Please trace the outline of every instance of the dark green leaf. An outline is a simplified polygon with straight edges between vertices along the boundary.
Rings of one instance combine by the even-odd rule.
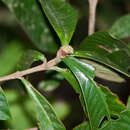
[[[65,69],[57,68],[56,71],[60,72],[64,77],[72,86],[74,90],[78,93],[80,93],[80,88],[78,83],[75,77],[72,72],[68,69]]]
[[[49,25],[46,23],[45,18],[42,13],[42,11],[41,11],[37,1],[35,0],[2,0],[9,8],[15,15],[18,20],[23,28],[26,32],[34,44],[41,50],[51,52],[56,52],[57,48],[57,44],[55,42],[53,36],[52,38],[52,33],[50,31]]]
[[[106,32],[97,32],[92,35],[88,37],[82,42],[80,46],[80,50],[75,53],[76,56],[82,57],[94,60],[109,66],[126,75],[130,77],[130,71],[129,73],[130,65],[130,52],[128,47],[122,42],[118,40],[113,38]]]
[[[117,96],[114,94],[107,88],[100,85],[100,87],[102,91],[103,93],[104,91],[104,96],[105,94],[107,105],[108,103],[109,110],[111,113],[111,115],[116,115],[121,114],[119,113],[126,109],[125,105],[122,103],[121,102],[118,97],[119,96]]]
[[[21,57],[24,51],[22,44],[17,41],[14,41],[10,43],[6,49],[5,47],[5,51],[4,49],[2,53],[1,51],[0,60],[0,76],[1,76],[11,73],[16,66],[16,65]]]
[[[65,2],[67,1],[61,0],[39,0],[44,11],[49,21],[58,35],[61,41],[62,45],[67,44],[69,44],[70,41],[76,26],[77,20],[77,12],[67,3]]]
[[[73,130],[90,130],[90,127],[88,122],[85,122],[75,127]]]
[[[129,26],[130,20],[130,14],[129,14],[125,16],[124,16],[117,20],[110,30],[109,29],[110,34],[111,34],[116,37],[119,38],[125,38],[130,36],[130,24]]]
[[[99,127],[100,123],[103,119],[105,117],[107,117],[109,121],[110,117],[108,109],[108,107],[105,100],[106,100],[105,96],[104,95],[98,86],[94,83],[93,79],[94,77],[94,73],[95,69],[90,65],[82,62],[70,56],[68,57],[63,59],[63,60],[65,63],[71,70],[74,74],[78,81],[80,86],[80,93],[82,96],[84,101],[85,107],[85,111],[88,115],[90,126],[91,129],[95,130]]]
[[[101,129],[99,130],[130,130],[130,111],[128,110],[124,110],[126,111],[122,111],[120,114],[120,118],[116,120],[112,120],[110,121]]]
[[[0,88],[0,120],[10,120],[11,118],[11,114],[10,114],[7,101],[3,91],[1,87]]]
[[[41,61],[45,61],[46,59],[43,54],[35,50],[28,50],[25,52],[24,53],[20,60],[18,65],[17,66],[18,71],[19,70],[23,70],[27,69],[31,66],[33,62],[41,60]]]
[[[32,86],[27,80],[23,79],[20,81],[22,81],[26,88],[29,94],[33,100],[34,100],[37,107],[37,109],[38,119],[40,123],[39,124],[40,130],[59,130],[57,129],[61,130],[65,130],[64,126],[63,125],[59,120],[56,115],[55,112],[52,107],[48,102],[37,90],[32,87]]]

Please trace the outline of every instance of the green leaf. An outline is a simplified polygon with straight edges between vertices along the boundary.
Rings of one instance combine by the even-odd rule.
[[[0,120],[10,120],[11,118],[11,114],[10,114],[7,101],[3,91],[1,87],[0,88]]]
[[[126,111],[122,111],[120,114],[120,118],[117,120],[113,120],[108,122],[107,125],[103,126],[105,127],[99,130],[130,130],[130,111],[128,110],[124,110]]]
[[[72,84],[73,89],[78,93],[80,93],[80,88],[78,83],[75,77],[72,72],[68,69],[56,68],[56,71],[60,72],[64,77],[70,84],[71,86]]]
[[[75,56],[83,57],[86,58],[94,60],[109,66],[110,67],[130,77],[130,71],[129,73],[130,65],[130,52],[128,47],[122,42],[118,40],[113,38],[106,32],[100,31],[101,32],[97,32],[92,35],[88,37],[82,42],[80,46],[80,50],[76,52],[75,51]]]
[[[90,127],[88,122],[85,122],[75,127],[73,130],[90,130]]]
[[[2,53],[1,51],[0,60],[0,76],[1,76],[11,73],[16,66],[16,65],[21,57],[24,51],[23,47],[21,43],[17,41],[12,41],[3,51]]]
[[[106,101],[108,105],[109,109],[110,112],[112,116],[120,114],[120,112],[124,111],[126,108],[124,104],[119,100],[118,96],[114,94],[107,88],[100,85],[100,87],[106,98]]]
[[[130,97],[129,95],[127,102],[127,108],[130,109]]]
[[[35,89],[33,87],[27,80],[23,79],[21,79],[21,80],[25,86],[29,94],[33,100],[34,100],[37,107],[37,109],[38,119],[40,123],[39,124],[40,130],[57,130],[57,129],[61,130],[65,130],[64,126],[63,125],[59,120],[56,115],[55,112],[52,107],[44,97]]]
[[[39,49],[45,51],[52,52],[52,53],[56,52],[56,51],[58,47],[54,40],[54,37],[52,37],[52,34],[49,27],[48,22],[47,24],[44,15],[43,17],[42,11],[39,6],[38,2],[35,0],[2,0],[9,8],[14,14],[18,20],[18,21],[25,31],[32,41],[38,48]]]
[[[58,35],[61,41],[62,45],[66,44],[70,44],[69,43],[73,34],[74,33],[77,21],[77,13],[66,1],[62,0],[39,0],[44,11],[49,21]]]
[[[126,15],[117,20],[109,31],[111,35],[112,35],[118,38],[125,38],[130,36],[130,24],[129,26],[130,20],[130,14],[129,14],[127,15]]]
[[[108,107],[105,100],[106,100],[105,96],[104,95],[98,86],[94,83],[93,79],[94,77],[94,73],[95,69],[90,65],[82,62],[70,56],[63,59],[63,60],[65,63],[71,70],[74,74],[78,81],[80,86],[80,92],[83,98],[85,106],[85,111],[88,115],[90,126],[91,129],[96,130],[99,126],[104,117],[107,117],[109,121],[110,117],[108,109]]]
[[[17,66],[18,71],[19,70],[23,70],[27,69],[31,66],[33,62],[41,60],[41,61],[45,61],[46,59],[43,54],[38,51],[34,50],[28,50],[25,52],[24,53],[19,62]]]

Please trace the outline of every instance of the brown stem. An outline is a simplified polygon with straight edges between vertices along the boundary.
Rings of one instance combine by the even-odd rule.
[[[67,45],[66,45],[64,46],[63,46],[58,50],[56,58],[55,58],[51,60],[46,63],[46,62],[42,64],[32,68],[22,71],[18,71],[14,73],[0,78],[0,82],[14,79],[20,79],[24,76],[29,74],[41,71],[48,70],[54,67],[54,65],[55,67],[57,63],[60,62],[60,59],[66,57],[68,55],[73,53],[73,48],[71,46]]]
[[[96,13],[96,9],[98,2],[98,0],[88,0],[89,6],[89,15],[88,28],[88,35],[90,35],[94,33],[95,31],[95,25]]]
[[[19,79],[24,76],[29,74],[42,71],[46,70],[51,69],[51,67],[55,66],[59,60],[58,58],[54,58],[54,59],[48,62],[49,63],[44,63],[35,67],[22,71],[18,71],[12,74],[5,76],[1,78],[0,77],[0,82],[14,79]]]

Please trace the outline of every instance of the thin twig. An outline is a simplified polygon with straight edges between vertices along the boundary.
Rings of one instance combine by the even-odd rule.
[[[59,62],[59,58],[55,57],[57,58],[53,58],[55,59],[48,61],[50,62],[44,63],[42,64],[32,68],[22,71],[18,71],[14,73],[0,78],[0,82],[14,79],[21,79],[22,76],[23,78],[23,76],[37,72],[44,71],[45,70],[52,69],[50,68],[54,66],[58,63],[56,62]]]
[[[14,79],[20,79],[24,76],[29,74],[33,74],[32,73],[46,70],[53,69],[56,65],[56,64],[60,62],[61,58],[63,58],[70,54],[73,54],[73,49],[72,47],[68,45],[65,45],[63,46],[59,49],[57,53],[56,58],[53,59],[49,61],[35,67],[22,71],[18,71],[14,73],[0,78],[0,82],[1,82]]]
[[[98,0],[88,0],[89,6],[89,15],[88,28],[88,35],[90,35],[94,33],[95,31],[95,25],[96,13],[96,9],[98,2]]]

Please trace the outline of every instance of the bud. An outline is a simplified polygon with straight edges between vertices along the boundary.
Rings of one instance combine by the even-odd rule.
[[[61,47],[57,53],[57,57],[63,58],[74,53],[74,52],[73,48],[69,45],[65,45]]]

